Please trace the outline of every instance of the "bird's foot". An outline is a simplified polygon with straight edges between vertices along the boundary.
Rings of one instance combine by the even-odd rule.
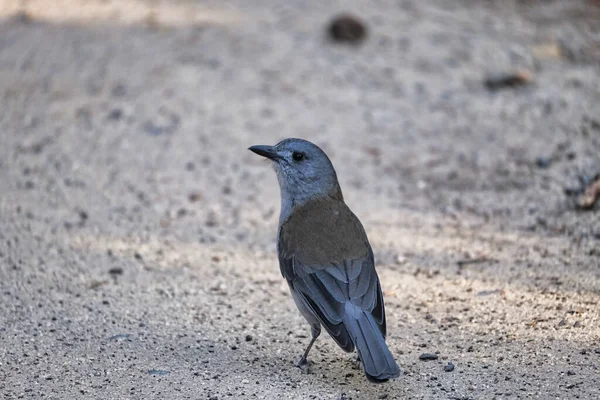
[[[305,374],[309,374],[310,372],[308,360],[304,357],[301,357],[300,359],[294,362],[294,365],[302,370]]]

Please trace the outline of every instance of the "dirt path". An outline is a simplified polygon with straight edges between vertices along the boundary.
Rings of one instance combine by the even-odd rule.
[[[0,396],[7,399],[213,399],[242,398],[383,399],[600,398],[600,213],[576,210],[574,192],[600,171],[600,8],[592,1],[444,1],[308,1],[220,2],[117,0],[4,2],[0,1]],[[331,155],[349,205],[363,221],[373,246],[387,299],[389,343],[403,369],[404,377],[386,385],[370,386],[352,360],[324,336],[313,349],[311,374],[305,376],[291,364],[308,342],[309,330],[296,310],[278,271],[274,245],[280,195],[272,169],[245,149],[251,144],[270,144],[293,135],[315,141]],[[337,46],[324,38],[325,24],[340,10],[351,10],[368,22],[369,34],[362,47]],[[486,73],[531,70],[533,84],[490,92],[482,83]],[[421,353],[438,353],[437,361],[419,361]],[[443,371],[449,360],[456,366],[452,372]]]

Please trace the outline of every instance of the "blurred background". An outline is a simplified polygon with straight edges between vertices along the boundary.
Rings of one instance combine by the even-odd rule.
[[[0,325],[0,389],[6,398],[80,398],[139,398],[162,395],[171,398],[222,398],[245,395],[261,398],[296,398],[306,392],[318,398],[408,398],[599,397],[600,309],[600,63],[600,2],[592,0],[382,0],[378,1],[0,0]],[[314,374],[303,376],[288,363],[304,347],[308,330],[296,312],[278,270],[274,247],[279,207],[279,189],[270,165],[246,150],[249,145],[275,143],[289,136],[313,140],[328,153],[337,171],[347,202],[363,222],[375,251],[388,305],[391,344],[406,377],[384,388],[367,386],[326,337],[316,344]],[[418,354],[440,352],[440,361],[421,363]],[[445,373],[439,364],[455,360],[457,373]]]

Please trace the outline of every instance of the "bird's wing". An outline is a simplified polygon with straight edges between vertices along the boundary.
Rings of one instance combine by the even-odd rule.
[[[384,304],[380,283],[374,268],[372,253],[368,259],[345,261],[324,267],[307,265],[303,264],[294,258],[280,258],[280,263],[284,277],[288,280],[291,290],[295,291],[334,339],[345,351],[354,351],[354,346],[349,334],[343,323],[343,319],[346,312],[348,303],[363,311],[370,313],[384,338],[386,334],[386,326]]]
[[[278,250],[281,272],[298,296],[313,313],[338,344],[346,351],[352,351],[354,347],[343,321],[344,315],[351,309],[370,313],[384,337],[386,330],[384,303],[379,280],[375,270],[373,254],[365,233],[358,219],[343,202],[335,202],[312,205],[311,210],[299,210],[296,215],[283,223],[279,231]]]

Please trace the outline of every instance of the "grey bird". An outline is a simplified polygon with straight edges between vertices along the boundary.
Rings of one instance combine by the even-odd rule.
[[[284,140],[273,146],[262,145],[252,146],[249,150],[271,160],[277,175],[281,193],[281,206],[277,245],[281,273],[287,281],[293,298],[299,310],[312,327],[312,339],[296,366],[305,367],[310,349],[320,334],[322,326],[343,350],[350,353],[356,349],[367,378],[372,382],[383,382],[399,376],[400,370],[385,341],[386,323],[383,294],[375,268],[373,253],[362,224],[345,203],[334,168],[324,151],[314,144],[305,140],[292,138]]]

